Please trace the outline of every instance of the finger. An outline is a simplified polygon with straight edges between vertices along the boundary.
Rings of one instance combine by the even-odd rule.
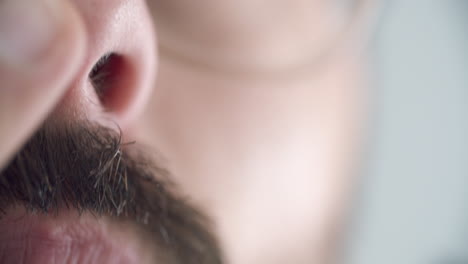
[[[84,27],[78,15],[68,1],[62,0],[2,0],[0,4],[0,161],[0,169],[40,123],[42,122],[64,93],[78,70],[85,50],[85,38]]]

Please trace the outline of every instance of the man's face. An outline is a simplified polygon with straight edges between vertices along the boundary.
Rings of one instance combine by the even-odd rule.
[[[221,263],[221,255],[217,241],[210,231],[215,231],[227,260],[231,263],[325,263],[340,224],[354,165],[355,149],[359,142],[361,116],[366,105],[363,84],[363,68],[357,46],[341,39],[349,31],[348,22],[340,14],[357,18],[358,5],[346,12],[337,6],[342,1],[253,1],[249,0],[227,1],[210,0],[204,2],[161,0],[3,0],[0,6],[0,262],[16,263],[18,259],[31,263],[69,262],[90,263]]]
[[[190,205],[171,182],[169,173],[157,159],[139,149],[138,145],[128,139],[128,129],[149,93],[155,69],[155,47],[152,24],[144,1],[73,1],[83,19],[87,44],[79,71],[65,93],[52,112],[42,115],[39,127],[24,127],[25,131],[17,135],[32,135],[20,149],[8,158],[8,162],[0,171],[0,263],[221,263],[221,256],[216,240],[210,231],[210,224],[204,215]],[[14,133],[9,139],[16,141]],[[42,100],[39,96],[30,100]],[[9,125],[1,124],[0,129]]]

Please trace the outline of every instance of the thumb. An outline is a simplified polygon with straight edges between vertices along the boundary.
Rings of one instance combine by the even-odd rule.
[[[60,99],[78,71],[85,51],[85,36],[83,23],[69,2],[64,0],[2,0],[0,4],[0,161],[0,169],[34,130],[47,116]]]

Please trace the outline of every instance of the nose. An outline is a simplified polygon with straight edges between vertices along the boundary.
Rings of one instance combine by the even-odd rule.
[[[108,119],[109,117],[121,127],[125,128],[135,119],[145,104],[150,92],[156,70],[156,56],[155,34],[145,0],[70,0],[84,21],[87,37],[87,50],[82,61],[82,66],[68,92],[57,109],[72,110],[73,114],[83,114],[90,119],[99,119],[104,116]],[[70,111],[63,111],[57,110],[58,114]]]

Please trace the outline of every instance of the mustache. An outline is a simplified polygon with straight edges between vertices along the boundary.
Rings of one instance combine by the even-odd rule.
[[[187,200],[177,195],[173,184],[169,181],[170,175],[168,171],[137,149],[134,143],[123,143],[121,134],[109,128],[85,121],[77,123],[54,126],[44,124],[15,156],[6,168],[0,172],[0,217],[5,215],[8,209],[17,206],[22,206],[30,212],[46,214],[58,214],[61,209],[74,209],[81,213],[90,212],[98,217],[106,216],[120,220],[129,220],[150,236],[152,241],[162,248],[168,263],[222,263],[222,255],[216,239],[210,231],[210,222],[202,213],[189,204]]]

